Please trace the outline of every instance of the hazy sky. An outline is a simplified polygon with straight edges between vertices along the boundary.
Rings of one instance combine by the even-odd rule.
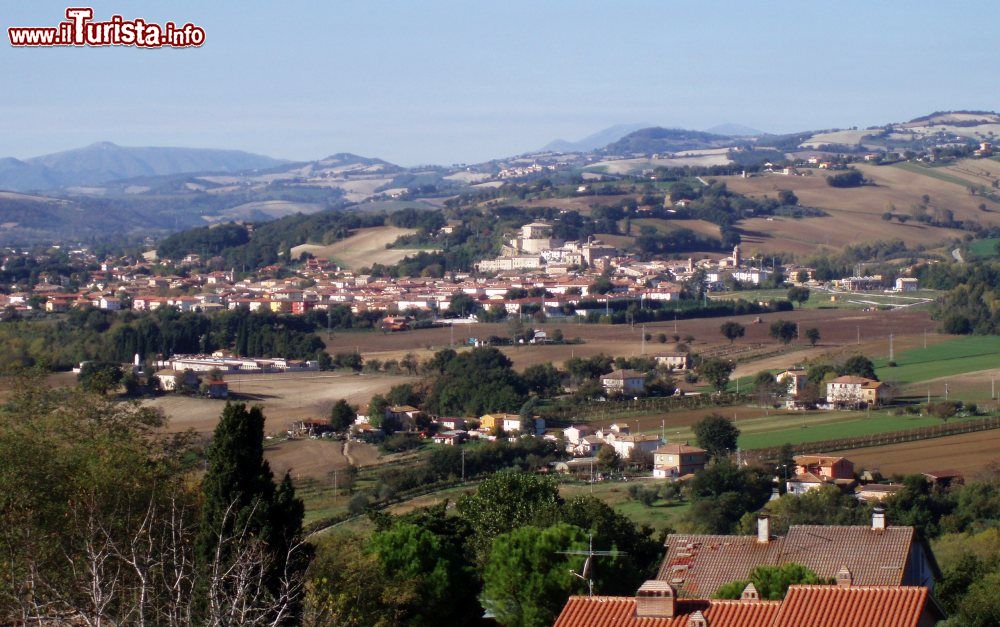
[[[729,121],[772,132],[881,124],[945,109],[1000,109],[1000,41],[996,36],[1000,5],[996,0],[960,2],[867,0],[831,2],[569,0],[565,1],[297,1],[51,2],[44,0],[0,0],[0,156],[28,157],[108,139],[119,144],[235,148],[291,159],[313,159],[337,152],[354,152],[403,164],[471,162],[535,149],[556,138],[576,139],[616,123],[641,123],[701,129]],[[7,40],[7,26],[55,26],[68,6],[93,6],[98,20],[114,14],[160,22],[192,22],[206,28],[207,42],[199,49],[13,49]]]

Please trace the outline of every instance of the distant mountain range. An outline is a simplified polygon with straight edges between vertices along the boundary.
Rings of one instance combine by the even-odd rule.
[[[651,127],[637,130],[606,146],[602,150],[605,154],[618,155],[663,153],[689,150],[718,148],[732,146],[734,138],[730,136],[691,130],[673,128]]]
[[[764,135],[763,131],[758,130],[750,127],[735,123],[723,123],[704,130],[705,132],[717,135],[723,135],[737,137],[747,137]]]
[[[569,141],[561,139],[556,139],[543,147],[539,152],[587,152],[596,150],[620,139],[630,133],[649,126],[648,124],[617,124],[587,136],[577,141]]]
[[[246,170],[273,168],[288,162],[242,151],[164,147],[126,147],[107,142],[100,142],[82,148],[50,154],[24,160],[9,158],[0,159],[0,189],[16,191],[46,190],[67,187],[99,185],[110,181],[142,177],[201,172],[231,173]]]

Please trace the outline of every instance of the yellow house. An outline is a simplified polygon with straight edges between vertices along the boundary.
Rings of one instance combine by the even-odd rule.
[[[492,431],[494,430],[499,426],[503,428],[505,421],[520,421],[520,416],[515,414],[497,413],[499,414],[487,414],[480,417],[480,427]]]

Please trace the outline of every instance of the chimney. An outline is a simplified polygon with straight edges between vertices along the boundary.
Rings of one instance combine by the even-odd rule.
[[[886,529],[885,518],[885,510],[881,507],[876,507],[873,509],[872,520],[872,531],[882,531]]]
[[[770,539],[770,529],[769,518],[766,514],[758,516],[757,525],[757,541],[760,543],[768,543]]]
[[[668,582],[657,580],[648,580],[641,585],[636,595],[636,617],[663,618],[673,618],[676,610],[676,597],[674,589]]]
[[[853,582],[853,576],[850,570],[845,565],[840,568],[835,576],[836,584],[841,587],[850,587]]]
[[[744,589],[741,594],[741,601],[760,601],[760,596],[758,591],[752,583],[748,583],[748,585]]]

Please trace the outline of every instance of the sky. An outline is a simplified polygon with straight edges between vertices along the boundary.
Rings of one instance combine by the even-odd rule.
[[[734,122],[774,133],[883,124],[948,109],[1000,110],[1000,40],[995,35],[1000,3],[993,0],[943,4],[932,0],[823,2],[578,0],[556,1],[285,1],[241,0],[56,3],[45,0],[0,0],[0,156],[25,158],[102,141],[124,144],[239,149],[292,160],[313,160],[341,151],[382,158],[402,165],[471,163],[534,150],[557,138],[575,140],[614,124],[635,123],[698,129]],[[155,22],[193,23],[206,29],[206,42],[201,48],[144,50],[132,47],[90,48],[12,48],[5,33],[9,26],[55,26],[71,6],[93,6],[96,20],[115,14]]]

